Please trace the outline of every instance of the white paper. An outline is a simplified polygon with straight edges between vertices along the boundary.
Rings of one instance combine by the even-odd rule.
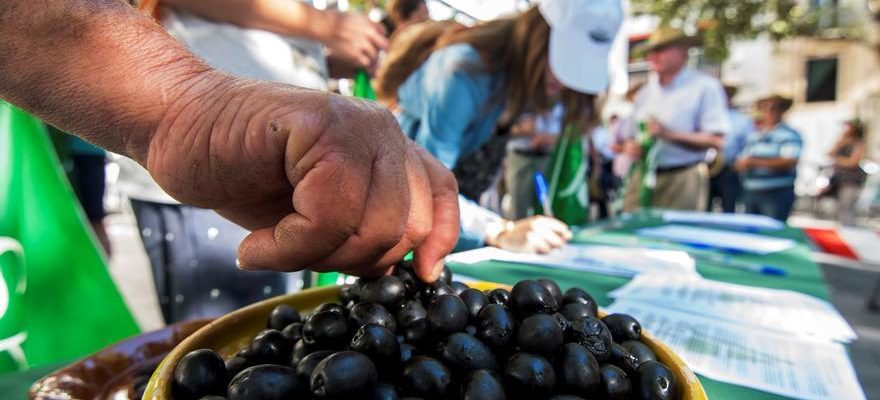
[[[672,224],[658,227],[640,229],[636,232],[639,236],[682,243],[695,246],[760,254],[767,254],[787,250],[797,245],[793,240],[749,233],[735,232],[691,226]]]
[[[685,360],[689,367],[697,373],[713,379],[795,398],[810,400],[853,400],[866,399],[844,346],[838,343],[813,341],[775,334],[633,300],[618,300],[607,309],[611,312],[629,314],[639,320],[643,328],[664,343]]]
[[[631,277],[641,273],[660,272],[682,275],[696,274],[695,261],[684,251],[629,248],[613,246],[587,245],[570,244],[545,255],[516,253],[492,247],[487,247],[448,255],[445,261],[466,264],[473,264],[490,260],[513,263],[519,263],[549,267],[591,272],[624,277]]]
[[[714,213],[694,211],[674,210],[667,210],[662,213],[663,221],[667,223],[688,223],[717,226],[721,227],[744,228],[774,230],[778,230],[785,227],[784,223],[767,216],[762,215],[738,213]]]
[[[788,290],[760,288],[705,279],[697,275],[675,276],[665,275],[641,275],[622,287],[608,294],[612,297],[636,300],[664,305],[690,313],[695,313],[765,330],[828,341],[850,342],[856,338],[856,334],[837,310],[829,302],[804,294]]]

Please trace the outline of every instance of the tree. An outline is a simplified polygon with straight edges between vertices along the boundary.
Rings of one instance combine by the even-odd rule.
[[[752,38],[762,34],[768,34],[774,40],[803,35],[842,38],[858,38],[862,36],[863,17],[868,6],[862,5],[865,10],[833,4],[826,6],[811,6],[809,2],[793,0],[632,0],[634,14],[646,14],[659,16],[661,24],[682,27],[696,27],[700,32],[703,39],[706,57],[716,61],[722,61],[727,57],[729,44],[733,39]]]

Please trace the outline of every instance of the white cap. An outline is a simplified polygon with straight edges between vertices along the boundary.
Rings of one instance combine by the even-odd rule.
[[[623,19],[623,12],[620,0],[543,0],[539,5],[539,11],[550,26],[549,53],[549,64],[552,71],[563,85],[569,88],[583,93],[596,94],[606,89],[609,83],[608,55]]]

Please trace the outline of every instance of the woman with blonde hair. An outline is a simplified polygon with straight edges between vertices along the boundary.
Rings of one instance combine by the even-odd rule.
[[[379,74],[380,91],[395,96],[398,120],[404,132],[451,169],[455,168],[461,158],[475,152],[488,141],[499,127],[508,127],[525,113],[543,113],[561,101],[565,110],[564,127],[585,133],[596,121],[595,96],[608,86],[607,56],[623,17],[619,0],[545,0],[540,5],[513,17],[488,22],[470,28],[442,31],[424,30],[436,37],[434,46],[423,45],[430,40],[415,40],[423,46],[406,49],[406,55],[395,62],[419,67],[411,71]],[[505,220],[467,201],[461,201],[463,229],[458,249],[480,246],[486,244],[514,250],[544,252],[561,245],[572,236],[567,227],[559,221],[550,218],[534,217],[514,222]],[[384,69],[395,71],[393,64]]]

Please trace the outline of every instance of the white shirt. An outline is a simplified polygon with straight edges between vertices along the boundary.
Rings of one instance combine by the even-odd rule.
[[[666,87],[661,85],[657,74],[653,74],[637,95],[634,102],[634,125],[653,117],[668,129],[678,132],[708,132],[726,135],[732,130],[728,114],[726,96],[720,83],[714,78],[700,72],[683,68]],[[656,142],[657,150],[656,166],[660,168],[678,167],[703,162],[706,158],[707,150],[697,150],[661,139]],[[632,126],[633,132],[638,128]]]

